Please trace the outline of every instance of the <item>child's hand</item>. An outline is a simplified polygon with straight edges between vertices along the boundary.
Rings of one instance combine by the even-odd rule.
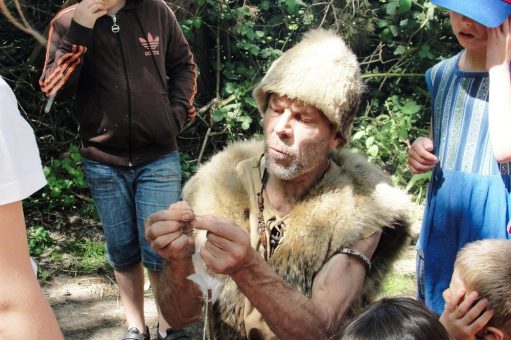
[[[437,163],[438,159],[433,153],[433,143],[431,139],[426,137],[418,137],[409,148],[408,153],[408,165],[411,172],[416,174],[425,172],[433,168]]]
[[[103,15],[107,14],[107,10],[105,9],[105,5],[104,0],[82,0],[76,7],[74,14],[73,20],[82,26],[92,29],[94,25],[96,20]]]
[[[488,304],[488,299],[483,299],[479,300],[479,294],[473,291],[465,297],[465,288],[457,292],[452,292],[449,288],[442,293],[445,301],[445,308],[440,318],[441,323],[455,340],[476,340],[476,334],[486,326],[489,321],[493,316],[493,310],[485,310]]]
[[[496,28],[488,28],[486,66],[488,71],[495,67],[505,67],[508,71],[511,60],[511,17],[509,17],[502,25]]]

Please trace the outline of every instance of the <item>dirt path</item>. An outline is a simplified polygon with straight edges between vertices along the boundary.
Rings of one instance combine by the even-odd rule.
[[[67,340],[107,340],[118,339],[125,332],[124,315],[117,288],[108,276],[85,276],[73,277],[62,275],[53,278],[51,282],[47,283],[43,289],[57,317],[60,326]],[[145,294],[145,308],[146,322],[150,328],[152,339],[156,339],[157,314],[153,295],[149,289]],[[193,339],[202,339],[202,324],[199,322],[187,328]]]
[[[71,276],[61,275],[55,277],[43,287],[46,295],[56,314],[60,326],[66,339],[75,340],[87,339],[96,340],[110,340],[117,339],[125,330],[123,311],[117,289],[110,275],[84,276]],[[394,272],[398,275],[414,275],[415,269],[415,254],[414,247],[410,246],[399,261],[395,263]],[[152,335],[152,339],[156,339],[156,309],[151,291],[147,289],[145,302],[146,319]],[[187,328],[193,339],[202,340],[202,323],[199,322]],[[414,291],[414,287],[407,287],[406,294]]]

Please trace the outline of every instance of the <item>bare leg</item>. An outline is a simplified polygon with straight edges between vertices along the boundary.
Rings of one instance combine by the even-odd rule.
[[[156,300],[156,297],[159,285],[159,271],[155,271],[151,270],[148,269],[148,275],[151,285],[152,290],[155,297],[155,302],[157,310],[158,316],[159,329],[163,331],[170,327],[166,320],[164,318],[161,312],[160,307]]]
[[[142,264],[140,263],[126,270],[121,271],[115,270],[115,276],[119,289],[121,298],[125,311],[128,328],[135,327],[145,333],[144,305],[144,293],[143,289],[144,281]]]

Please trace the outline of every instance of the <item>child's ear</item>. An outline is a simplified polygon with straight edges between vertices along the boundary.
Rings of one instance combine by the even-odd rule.
[[[483,339],[486,340],[504,340],[505,338],[504,332],[501,330],[497,328],[493,327],[489,326],[491,327],[487,327],[484,333]]]

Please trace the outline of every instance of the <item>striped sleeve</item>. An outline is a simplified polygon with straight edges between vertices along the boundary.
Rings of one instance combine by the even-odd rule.
[[[47,96],[53,96],[64,88],[73,87],[78,81],[83,60],[84,55],[87,50],[87,43],[91,34],[91,30],[79,25],[71,20],[76,6],[72,6],[59,12],[51,22],[48,35],[48,42],[44,66],[39,83],[42,90]]]

